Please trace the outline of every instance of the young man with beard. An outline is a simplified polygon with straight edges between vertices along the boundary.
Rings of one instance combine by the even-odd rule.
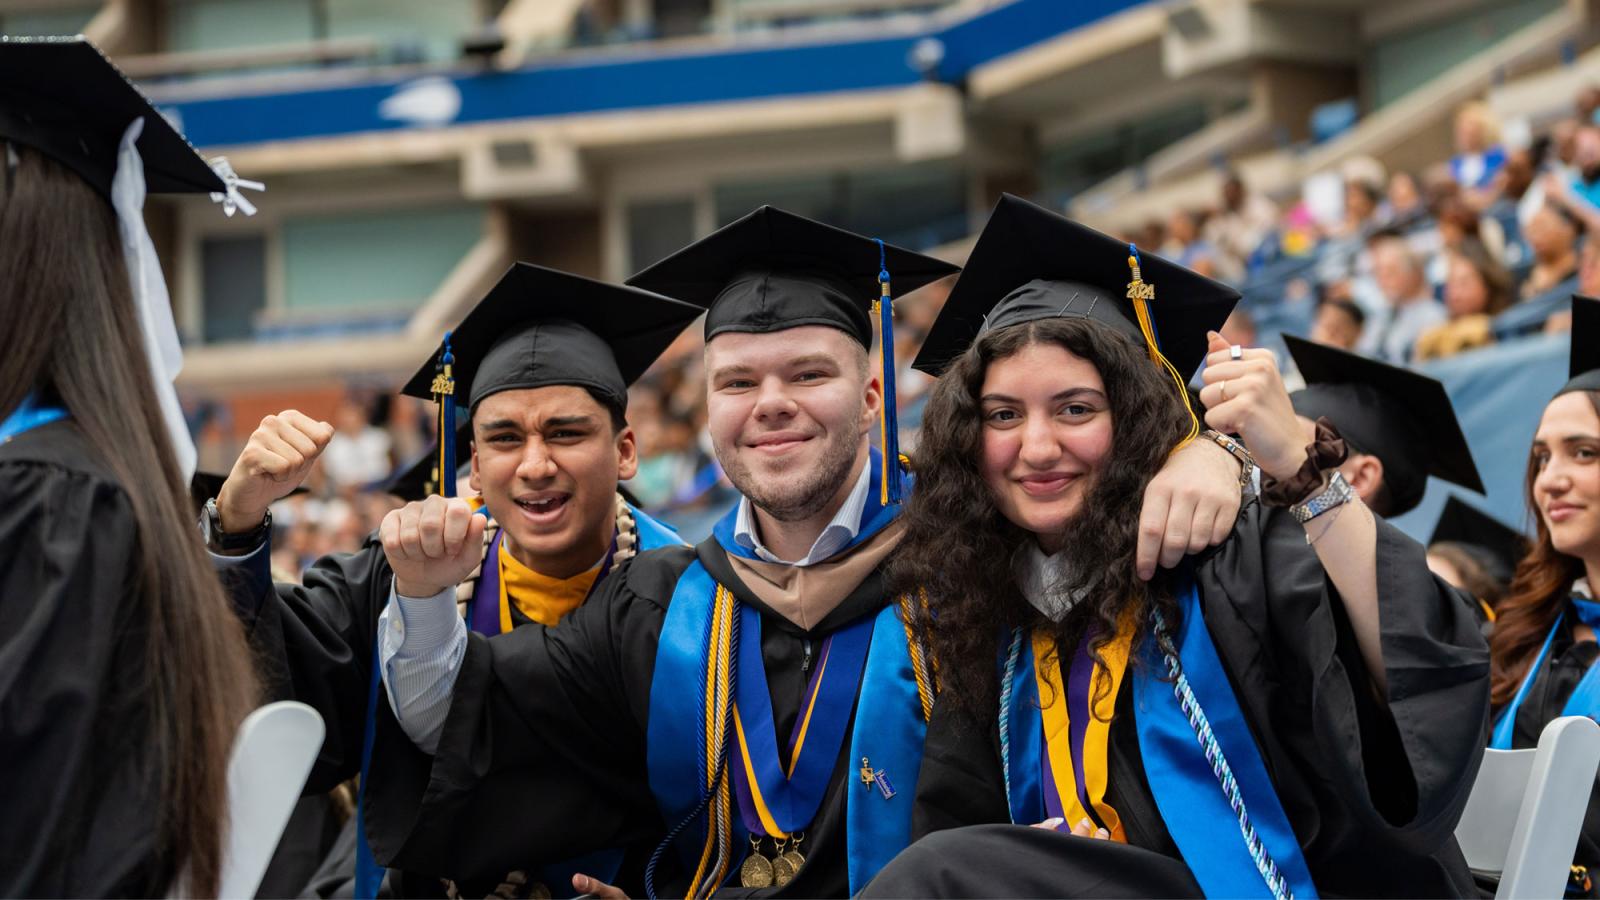
[[[597,597],[556,630],[529,628],[491,640],[470,635],[450,616],[447,585],[462,565],[459,555],[390,549],[400,594],[384,615],[407,635],[382,666],[401,725],[420,750],[384,745],[373,767],[375,851],[394,865],[473,878],[614,843],[657,845],[645,878],[646,893],[705,896],[730,883],[758,895],[848,897],[910,840],[910,806],[937,668],[903,614],[917,599],[886,595],[879,569],[901,536],[897,500],[912,487],[895,454],[885,459],[868,440],[886,393],[867,361],[874,330],[864,301],[916,288],[955,271],[952,266],[765,206],[643,272],[629,282],[704,306],[709,423],[716,454],[743,499],[699,546],[644,553],[620,569]],[[1239,464],[1215,445],[1178,453],[1146,495],[1146,570],[1217,541],[1231,527],[1239,502]],[[460,503],[414,513],[448,530],[467,513]],[[621,894],[589,872],[573,880],[579,891]]]
[[[241,617],[279,695],[307,702],[322,714],[329,730],[306,791],[320,793],[366,769],[366,748],[397,742],[409,747],[380,698],[373,649],[400,642],[399,631],[379,633],[379,615],[396,591],[447,594],[450,615],[477,634],[498,634],[529,623],[552,627],[591,596],[614,566],[641,550],[681,544],[674,532],[624,501],[616,487],[637,469],[636,446],[625,418],[628,387],[700,311],[686,303],[527,264],[516,264],[446,340],[455,394],[470,418],[472,498],[450,501],[461,512],[443,528],[418,525],[418,513],[442,510],[447,504],[439,495],[390,513],[358,552],[323,557],[306,573],[303,585],[271,583],[268,505],[296,488],[331,436],[331,428],[293,410],[268,418],[257,429],[205,516],[209,539]],[[395,554],[439,552],[445,547],[460,561],[445,582],[418,587],[413,569],[389,564]],[[565,885],[571,875],[551,857],[547,871],[497,872],[494,881]],[[382,873],[367,855],[356,868],[356,896],[371,896]],[[409,381],[405,394],[430,397],[437,373],[432,359]],[[442,887],[436,879],[405,876],[396,891],[437,896]],[[619,852],[583,864],[613,873],[621,863]],[[442,453],[438,480],[454,487],[455,466]],[[376,800],[368,790],[363,807]]]

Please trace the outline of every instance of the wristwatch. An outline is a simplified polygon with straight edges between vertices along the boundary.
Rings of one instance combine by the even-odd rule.
[[[1339,470],[1334,470],[1324,488],[1305,500],[1288,507],[1297,521],[1303,524],[1328,511],[1349,502],[1358,496]]]
[[[1251,484],[1253,471],[1256,467],[1253,457],[1243,445],[1229,436],[1212,429],[1206,429],[1201,432],[1200,436],[1212,441],[1234,457],[1241,464],[1240,485],[1242,491],[1247,490]]]
[[[204,504],[201,526],[208,548],[215,553],[226,554],[235,554],[253,549],[261,544],[271,532],[271,510],[267,511],[261,523],[253,528],[243,532],[231,533],[224,531],[221,525],[220,515],[215,498],[210,498]]]

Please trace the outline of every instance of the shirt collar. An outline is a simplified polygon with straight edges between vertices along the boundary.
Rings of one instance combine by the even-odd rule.
[[[1061,586],[1066,574],[1061,570],[1060,555],[1047,555],[1038,546],[1034,539],[1026,539],[1024,545],[1014,558],[1013,571],[1019,588],[1030,605],[1053,621],[1060,621],[1082,595],[1064,595]]]
[[[864,465],[854,487],[839,510],[818,537],[805,557],[796,561],[782,560],[760,543],[753,514],[753,508],[748,499],[742,496],[737,509],[734,538],[738,544],[768,562],[803,567],[823,562],[847,546],[859,533],[862,515],[867,503],[871,480],[870,475],[871,465]]]

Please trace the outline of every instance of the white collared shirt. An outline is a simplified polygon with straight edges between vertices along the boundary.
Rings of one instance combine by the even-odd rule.
[[[859,533],[861,517],[866,505],[870,486],[871,465],[865,465],[844,504],[818,537],[805,557],[793,562],[781,559],[761,544],[753,514],[753,508],[748,499],[741,496],[736,515],[734,539],[742,547],[753,552],[760,558],[768,562],[803,567],[823,562],[848,545]]]

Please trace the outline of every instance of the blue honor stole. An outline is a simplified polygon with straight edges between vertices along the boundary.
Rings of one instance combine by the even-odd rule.
[[[676,852],[691,877],[691,895],[707,895],[732,877],[754,834],[786,839],[811,825],[835,773],[846,730],[850,730],[848,762],[862,761],[861,785],[852,774],[846,795],[846,845],[850,890],[857,893],[891,858],[910,843],[912,803],[926,731],[926,667],[914,664],[910,634],[898,603],[849,624],[826,638],[789,744],[791,764],[782,764],[760,645],[760,615],[717,583],[697,558],[679,578],[663,624],[652,682],[647,735],[648,782],[666,824],[675,827],[662,847]],[[898,510],[873,492],[863,513],[861,530],[844,553],[869,539],[892,521]],[[737,509],[718,523],[713,532],[723,550],[733,555],[756,558],[732,539]],[[881,458],[874,449],[871,461],[874,478],[881,474]]]
[[[1135,641],[1138,661],[1125,676],[1133,682],[1136,726],[1144,772],[1161,817],[1180,853],[1206,897],[1317,897],[1300,843],[1286,815],[1206,627],[1196,586],[1187,575],[1175,586],[1182,619],[1172,643],[1179,649],[1176,658],[1165,655],[1149,632]],[[1032,653],[1011,652],[1002,679],[1000,719],[1003,765],[1012,820],[1015,824],[1033,825],[1046,819],[1046,746]]]
[[[29,393],[19,404],[0,424],[0,444],[4,444],[14,438],[34,429],[68,417],[66,410],[62,407],[41,403],[35,395]]]
[[[1553,624],[1534,662],[1529,668],[1512,700],[1501,712],[1494,725],[1489,745],[1489,749],[1508,750],[1512,747],[1517,715],[1534,681],[1546,662],[1554,639],[1565,623],[1569,612],[1585,625],[1600,630],[1600,603],[1574,594],[1570,599],[1570,609],[1564,609]],[[1591,665],[1568,698],[1562,711],[1561,716],[1583,716],[1600,721],[1600,660]]]

